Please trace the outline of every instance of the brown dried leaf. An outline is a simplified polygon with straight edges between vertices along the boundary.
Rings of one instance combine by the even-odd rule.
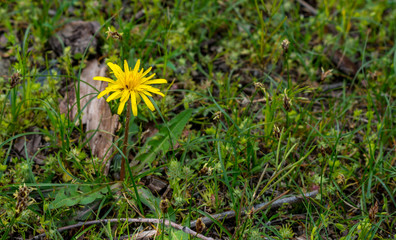
[[[341,52],[337,50],[333,52],[328,52],[328,56],[336,66],[337,69],[346,74],[350,76],[354,76],[357,72],[358,69],[356,65],[346,56]]]
[[[167,188],[168,184],[166,181],[154,176],[150,176],[150,182],[147,187],[154,193],[158,193],[157,194],[161,192],[166,188]]]
[[[91,46],[96,48],[97,44],[97,37],[93,37],[95,33],[99,30],[100,26],[98,22],[94,21],[90,22],[80,21],[75,21],[67,24],[59,31],[53,36],[49,40],[52,49],[60,56],[63,52],[62,42],[64,47],[71,46],[71,54],[75,54],[78,53],[83,54],[86,49]]]
[[[41,142],[42,138],[42,135],[36,134],[32,135],[18,138],[15,142],[14,146],[13,146],[15,151],[19,153],[18,154],[24,158],[29,158],[29,159],[35,156],[34,160],[37,164],[42,165],[44,165],[44,161],[45,157],[41,154],[40,153],[36,154],[36,153],[42,146]],[[26,151],[27,153],[28,156],[26,156]],[[26,150],[25,148],[26,145]]]

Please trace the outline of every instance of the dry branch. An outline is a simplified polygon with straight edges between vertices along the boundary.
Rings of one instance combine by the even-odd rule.
[[[207,237],[203,235],[196,232],[189,228],[175,223],[168,220],[163,221],[162,219],[147,218],[141,219],[143,218],[122,218],[118,219],[102,219],[84,222],[81,222],[76,224],[63,227],[57,229],[58,232],[61,232],[75,228],[97,224],[117,223],[121,222],[136,223],[145,223],[160,224],[164,223],[166,226],[170,226],[178,230],[180,230],[193,236],[204,240],[213,240],[213,238]],[[43,233],[32,238],[32,240],[35,239],[39,239],[46,236],[46,233]]]
[[[303,0],[297,0],[297,2],[298,2],[303,6],[305,7],[307,11],[314,15],[317,15],[318,14],[318,10],[317,10],[314,8],[309,4]]]
[[[162,224],[163,220],[162,219],[144,218],[122,218],[118,219],[104,219],[82,222],[76,224],[63,227],[59,228],[57,232],[61,232],[75,228],[97,224],[117,223],[121,222],[136,223],[143,223]],[[268,207],[272,208],[279,207],[286,203],[291,204],[299,202],[304,199],[314,197],[318,194],[318,189],[300,196],[294,196],[281,199],[272,202],[272,201],[259,204],[254,206],[254,209],[260,209],[262,210]],[[191,229],[196,227],[196,221],[191,221],[191,228],[186,227],[167,220],[166,219],[164,223],[166,226],[170,226],[178,230],[180,230],[193,236],[206,240],[213,240],[213,238],[203,236],[203,235],[196,232]],[[210,224],[214,221],[211,219],[221,220],[230,218],[235,217],[235,211],[228,211],[218,214],[212,215],[211,218],[205,217],[200,220],[206,225]],[[46,236],[46,233],[44,233],[31,238],[34,239],[39,239]],[[244,216],[249,209],[244,208],[240,213],[240,216]]]
[[[119,238],[120,240],[127,239],[139,240],[152,238],[156,236],[158,232],[156,231],[158,230],[151,230],[149,231],[145,231],[132,236],[128,235],[122,236]]]
[[[270,202],[268,202],[262,203],[254,206],[254,209],[262,209],[262,210],[267,207],[273,208],[282,206],[282,205],[286,203],[291,204],[296,203],[306,198],[309,198],[314,197],[318,194],[318,190],[314,190],[316,191],[309,192],[301,196],[295,196],[289,197],[274,201],[271,205]],[[221,213],[210,216],[213,218],[204,217],[202,220],[205,225],[211,224],[214,221],[211,219],[221,220],[230,218],[235,217],[235,211],[229,211]],[[246,208],[241,210],[240,216],[242,216],[246,215],[246,211],[247,211],[251,210]],[[196,224],[196,221],[192,221],[190,225],[191,228],[195,228]]]

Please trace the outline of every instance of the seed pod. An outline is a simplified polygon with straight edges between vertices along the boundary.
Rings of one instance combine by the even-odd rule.
[[[283,54],[286,54],[288,52],[290,41],[289,43],[288,39],[284,39],[281,44],[283,50]]]
[[[281,135],[281,131],[278,126],[275,125],[273,131],[273,135],[274,133],[275,138],[279,139]]]
[[[208,172],[208,168],[205,166],[202,167],[202,168],[198,173],[199,176],[202,176],[207,174]]]
[[[122,37],[123,33],[121,33],[121,34],[116,31],[111,31],[110,27],[109,27],[107,32],[106,30],[107,38],[105,39],[109,39],[110,37],[116,40],[122,40]]]
[[[15,194],[14,192],[14,196],[17,200],[16,209],[16,217],[18,217],[28,206],[32,201],[28,201],[30,200],[29,195],[32,190],[33,189],[29,189],[24,183],[24,186],[20,186],[18,191]]]
[[[375,222],[376,215],[378,212],[378,202],[376,201],[374,205],[370,207],[372,208],[369,209],[369,218],[371,222]]]
[[[168,199],[163,199],[162,201],[161,199],[160,206],[161,212],[165,214],[168,212],[169,203]]]
[[[260,88],[261,89],[265,88],[264,84],[260,82],[255,82],[254,84],[255,88]]]
[[[292,105],[291,100],[287,95],[286,89],[285,88],[284,93],[283,105],[286,111],[289,112],[291,111],[291,107]]]
[[[253,206],[247,213],[247,215],[249,219],[253,219],[255,211],[255,209]]]
[[[19,83],[20,85],[21,80],[21,76],[19,72],[15,72],[17,73],[14,73],[11,77],[9,81],[10,81],[10,88],[12,89],[18,85]]]
[[[201,218],[198,218],[196,224],[196,229],[197,233],[202,233],[206,228],[206,226],[203,222]]]
[[[328,77],[332,75],[332,73],[333,69],[332,69],[325,71],[322,67],[321,69],[321,82],[322,82]]]
[[[213,119],[213,120],[218,121],[219,121],[222,115],[223,114],[219,111],[215,113]]]

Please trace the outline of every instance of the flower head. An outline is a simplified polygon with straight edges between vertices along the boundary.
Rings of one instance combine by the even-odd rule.
[[[147,77],[145,76],[151,71],[151,67],[145,71],[143,68],[139,71],[140,64],[140,60],[138,60],[133,70],[130,69],[126,60],[124,60],[124,71],[117,65],[110,62],[109,61],[108,65],[118,80],[114,80],[106,77],[99,76],[92,78],[95,80],[105,81],[108,82],[108,87],[97,96],[100,98],[107,94],[114,92],[107,98],[107,102],[120,98],[120,102],[117,113],[120,115],[122,112],[127,101],[131,98],[131,104],[133,115],[137,117],[137,105],[142,99],[151,111],[154,111],[155,109],[151,101],[147,96],[152,96],[151,92],[163,96],[165,95],[159,91],[160,90],[151,86],[153,84],[160,84],[167,83],[167,80],[163,79],[151,79],[156,75],[154,74]]]

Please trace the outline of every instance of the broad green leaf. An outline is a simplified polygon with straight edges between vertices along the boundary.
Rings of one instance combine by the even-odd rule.
[[[68,207],[73,206],[79,204],[85,205],[91,203],[97,199],[103,198],[103,193],[107,193],[108,190],[106,186],[101,185],[95,187],[86,185],[82,186],[74,185],[76,186],[71,186],[59,189],[55,197],[55,200],[50,203],[49,208],[51,209],[55,209],[66,206]]]
[[[144,188],[139,188],[138,191],[140,200],[141,200],[143,204],[150,208],[151,210],[155,215],[155,217],[159,217],[160,215],[160,210],[159,206],[160,204],[160,200],[159,198],[154,196],[150,191]]]
[[[140,164],[136,166],[133,170],[134,172],[138,172],[143,169],[146,164],[149,164],[154,161],[157,155],[161,153],[164,154],[169,150],[170,146],[176,144],[176,142],[179,138],[185,126],[188,122],[190,118],[192,113],[192,109],[188,109],[179,114],[168,123],[169,129],[165,126],[162,126],[159,131],[156,135],[146,142],[141,151],[137,154],[136,159],[140,161]]]
[[[189,234],[179,230],[180,231],[172,231],[169,237],[171,237],[168,239],[175,239],[184,240],[188,240],[190,236],[189,235]]]

